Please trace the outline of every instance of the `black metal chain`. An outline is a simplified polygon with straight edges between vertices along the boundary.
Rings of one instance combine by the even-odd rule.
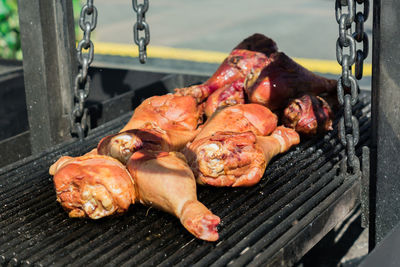
[[[137,15],[137,22],[134,24],[133,29],[134,42],[139,46],[139,57],[140,61],[142,64],[146,62],[147,58],[147,54],[146,50],[150,40],[150,33],[149,26],[145,20],[145,13],[147,12],[149,5],[149,1],[147,0],[143,0],[143,4],[139,4],[138,5],[137,0],[132,0],[132,4],[133,8]],[[144,37],[139,37],[139,31],[144,31]]]
[[[364,31],[364,22],[368,19],[369,5],[369,0],[356,0],[358,4],[363,5],[364,11],[356,13],[356,4],[355,0],[336,0],[335,8],[336,12],[336,19],[339,25],[339,37],[336,43],[336,55],[338,63],[342,66],[342,74],[338,81],[337,90],[338,100],[344,111],[343,115],[340,119],[339,124],[339,137],[342,144],[346,147],[347,165],[341,165],[347,170],[341,170],[346,172],[355,173],[360,172],[360,162],[358,158],[355,154],[355,147],[358,143],[359,139],[359,124],[357,119],[352,113],[352,107],[357,103],[359,88],[357,80],[362,79],[363,65],[363,60],[368,56],[368,39],[367,35]],[[356,41],[363,44],[363,50],[356,50]],[[355,22],[355,32],[351,34],[352,22]],[[353,76],[351,68],[354,63],[356,77]],[[343,12],[342,8],[347,6],[347,13]],[[348,54],[344,54],[344,48],[347,48]]]
[[[93,43],[90,39],[91,32],[96,28],[97,20],[97,10],[93,3],[93,0],[87,0],[87,3],[82,7],[80,15],[79,24],[80,27],[84,33],[83,39],[78,43],[77,50],[77,57],[79,64],[79,70],[74,82],[74,101],[71,114],[70,113],[71,135],[77,136],[81,139],[86,135],[89,128],[88,110],[85,106],[85,102],[89,94],[91,77],[88,74],[88,69],[93,60],[94,54],[94,47]],[[88,50],[87,53],[83,53],[83,50]]]

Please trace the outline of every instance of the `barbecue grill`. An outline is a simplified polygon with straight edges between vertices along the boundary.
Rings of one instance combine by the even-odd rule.
[[[275,159],[269,166],[261,183],[251,188],[199,188],[198,194],[201,201],[222,219],[220,230],[220,242],[210,243],[196,239],[180,226],[179,220],[165,213],[136,204],[123,216],[102,219],[98,221],[86,220],[71,220],[56,201],[52,180],[48,173],[48,168],[59,155],[77,156],[88,151],[95,146],[102,136],[118,131],[132,114],[125,114],[119,118],[97,127],[90,136],[79,142],[65,143],[37,156],[31,157],[8,166],[2,170],[1,211],[2,240],[0,259],[3,264],[70,264],[79,265],[94,264],[124,265],[152,264],[169,265],[173,264],[190,265],[196,264],[201,265],[249,264],[272,263],[293,264],[327,232],[333,227],[338,220],[342,220],[357,204],[359,185],[354,177],[346,178],[337,176],[340,152],[345,151],[337,138],[337,132],[333,131],[320,138],[310,139],[284,155]],[[370,126],[370,102],[368,93],[364,93],[357,107],[361,130],[361,144],[367,144],[369,137],[368,130]]]
[[[198,199],[221,218],[220,240],[214,244],[199,240],[190,235],[173,216],[139,205],[133,205],[125,215],[96,220],[70,219],[57,202],[51,178],[48,173],[49,166],[61,155],[78,156],[91,150],[102,137],[117,131],[126,123],[131,115],[130,110],[151,95],[169,93],[174,88],[186,86],[206,80],[207,76],[162,72],[154,69],[140,70],[116,69],[115,66],[122,66],[120,57],[112,57],[113,64],[105,64],[100,68],[91,68],[89,74],[93,79],[92,87],[96,88],[88,100],[90,109],[92,129],[89,135],[79,140],[64,140],[48,137],[57,144],[38,153],[42,140],[32,145],[33,155],[8,165],[0,169],[0,261],[2,265],[93,265],[104,264],[109,266],[132,265],[179,265],[183,266],[260,265],[293,265],[338,223],[342,221],[360,202],[360,189],[368,190],[367,183],[370,163],[364,156],[360,166],[364,176],[342,173],[346,149],[338,138],[338,121],[343,114],[338,114],[332,131],[322,136],[311,138],[271,161],[260,183],[252,188],[198,188]],[[38,30],[45,32],[70,31],[64,22],[71,19],[71,8],[68,3],[54,4],[52,11],[47,13],[51,8],[36,1],[20,2],[20,6],[37,9],[42,16],[38,21],[55,20],[55,25],[42,23]],[[358,101],[352,108],[352,112],[359,122],[360,136],[355,155],[367,154],[366,146],[371,146],[371,98],[369,92],[361,91]],[[113,77],[124,70],[124,77],[133,79],[134,88],[123,89],[110,97],[106,84],[115,84]],[[48,83],[37,81],[32,88],[39,85],[49,92],[56,92],[50,86],[58,83],[61,89],[72,84],[73,70],[66,69],[69,79],[58,76]],[[374,242],[386,233],[375,210],[372,210],[370,226],[373,230]],[[32,130],[0,144],[5,145],[28,139]],[[62,55],[54,60],[43,54],[36,56],[44,62],[60,63]],[[57,49],[64,51],[68,40],[57,40]],[[374,95],[375,109],[379,104],[380,96]],[[380,147],[376,143],[377,133],[374,131],[373,148]],[[361,198],[364,204],[369,202],[364,192]],[[32,92],[27,92],[27,102],[32,101]],[[381,10],[377,8],[374,15],[379,18]],[[25,38],[33,41],[35,32]],[[379,81],[374,80],[374,87],[380,86]],[[380,1],[374,1],[377,7],[381,7]],[[21,11],[27,16],[35,16],[27,12]],[[33,81],[29,74],[24,78]],[[383,26],[379,33],[385,34]],[[35,136],[44,131],[39,129]],[[35,122],[43,122],[39,117]],[[375,73],[382,74],[376,68]],[[38,112],[50,112],[44,109]],[[379,199],[380,193],[374,195]],[[207,66],[197,64],[202,68]],[[51,70],[47,69],[45,75]]]

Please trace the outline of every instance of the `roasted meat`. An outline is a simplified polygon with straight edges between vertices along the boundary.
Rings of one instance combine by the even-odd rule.
[[[124,128],[119,133],[105,137],[99,142],[97,149],[99,154],[112,156],[125,164],[129,157],[136,151],[142,149],[146,149],[168,151],[176,151],[181,149],[190,141],[194,138],[198,131],[197,126],[202,120],[202,110],[197,105],[196,101],[190,96],[179,96],[169,94],[161,96],[155,96],[147,99],[138,106],[130,120]]]
[[[335,80],[331,80],[315,74],[298,64],[282,52],[272,53],[271,55],[269,64],[265,66],[258,77],[254,76],[253,79],[246,79],[245,90],[248,98],[251,103],[257,103],[265,106],[273,110],[284,108],[290,98],[294,98],[306,93],[314,95],[318,95],[324,93],[336,91],[337,81]]]
[[[266,167],[266,163],[262,148],[256,142],[256,136],[251,132],[238,133],[232,132],[217,132],[211,136],[202,138],[195,141],[186,147],[183,151],[190,165],[199,184],[206,184],[214,186],[250,186],[256,184],[261,178]]]
[[[142,204],[160,209],[174,215],[179,218],[183,226],[191,233],[198,238],[209,241],[216,241],[218,237],[217,227],[221,219],[215,215],[197,200],[195,178],[183,155],[178,152],[166,152],[141,150],[134,153],[128,161],[127,167],[135,182],[138,194],[138,198]]]
[[[133,129],[141,129],[160,128],[165,131],[176,131],[181,133],[188,132],[189,135],[194,132],[201,121],[201,111],[197,105],[196,101],[191,96],[180,96],[170,94],[150,97],[142,102],[135,110],[133,115],[129,121],[121,131]]]
[[[270,160],[276,155],[287,151],[290,147],[299,143],[299,135],[293,130],[281,126],[276,128],[270,136],[257,136],[250,132],[241,133],[225,132],[217,132],[211,136],[198,139],[186,147],[183,152],[186,156],[199,184],[207,184],[213,186],[230,186],[234,187],[243,186],[251,186],[257,184],[263,176],[266,167]]]
[[[110,157],[98,155],[94,151],[83,156],[74,158],[68,156],[64,156],[51,166],[49,171],[51,175],[54,175],[54,184],[57,196],[57,200],[68,213],[70,217],[89,217],[93,219],[97,219],[114,214],[124,213],[135,200],[136,194],[133,181],[125,166],[118,161]]]
[[[269,62],[268,58],[264,54],[242,49],[234,49],[223,62],[214,74],[205,83],[184,88],[175,89],[177,95],[189,95],[193,97],[200,103],[204,101],[213,92],[238,80],[244,81],[249,76],[257,76],[264,66]]]
[[[208,79],[205,83],[175,90],[177,95],[191,95],[200,103],[206,100],[205,109],[206,116],[210,117],[214,111],[220,107],[240,104],[244,104],[244,85],[247,79],[254,80],[265,66],[269,64],[269,56],[273,53],[277,52],[277,47],[275,42],[271,39],[261,34],[255,34],[243,40],[239,45],[238,44],[220,66],[210,79]]]
[[[244,80],[240,79],[228,85],[218,89],[209,96],[206,101],[204,111],[206,116],[209,117],[219,108],[240,104],[244,104],[245,102],[243,86],[244,86]]]
[[[262,147],[267,165],[271,159],[278,154],[283,153],[289,150],[293,146],[299,144],[300,140],[299,134],[295,130],[282,126],[278,126],[270,136],[257,136],[257,143]]]
[[[302,97],[292,100],[284,111],[282,118],[282,120],[285,126],[294,129],[299,133],[310,136],[318,133],[322,133],[333,129],[332,126],[333,113],[329,105],[322,97],[309,95],[303,95]]]
[[[228,86],[234,82],[239,80],[243,82],[247,79],[257,77],[264,66],[270,63],[268,56],[278,50],[275,42],[269,38],[261,34],[254,34],[244,40],[235,47],[211,77],[205,83],[184,88],[176,89],[176,94],[181,95],[191,95],[200,103],[204,101],[210,95],[217,90],[223,87]]]
[[[243,132],[251,131],[256,135],[265,136],[270,134],[277,126],[277,116],[264,106],[256,104],[238,104],[240,105],[230,106],[216,112],[210,117],[197,135],[195,140],[210,136],[219,131],[228,131],[240,133]]]

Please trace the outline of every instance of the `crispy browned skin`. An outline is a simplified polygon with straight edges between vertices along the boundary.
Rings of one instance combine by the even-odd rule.
[[[230,106],[214,113],[212,117],[209,118],[196,137],[195,140],[210,136],[219,131],[229,131],[241,133],[242,132],[252,131],[255,135],[259,135],[263,136],[268,135],[277,127],[277,116],[264,106],[256,104],[238,104],[240,105]]]
[[[62,157],[50,167],[50,174],[54,176],[54,183],[57,196],[57,200],[68,213],[70,217],[89,217],[93,219],[97,219],[114,214],[124,213],[135,200],[136,194],[133,181],[129,173],[124,166],[118,161],[110,157],[98,155],[94,151],[83,156],[74,158],[66,156]]]
[[[300,140],[298,134],[292,129],[278,126],[270,136],[256,136],[251,132],[240,133],[226,132],[218,132],[211,136],[197,140],[187,146],[183,151],[187,158],[192,169],[199,184],[207,184],[213,186],[230,186],[234,187],[243,186],[251,186],[257,184],[263,176],[266,167],[270,160],[276,155],[287,151],[294,145],[298,144]]]
[[[202,138],[195,141],[186,147],[183,151],[190,165],[199,184],[206,184],[214,186],[230,186],[234,187],[241,186],[250,186],[259,182],[264,172],[266,165],[265,157],[261,148],[256,142],[256,136],[251,132],[240,133],[228,132],[218,132],[211,136]]]
[[[189,131],[191,132],[195,130],[201,120],[201,113],[194,98],[190,96],[180,96],[169,94],[166,95],[150,97],[142,102],[135,110],[133,115],[130,120],[120,132],[131,129],[152,128],[160,128],[166,131],[170,130],[173,131]]]
[[[298,64],[282,52],[276,52],[271,55],[269,64],[265,66],[258,77],[254,77],[254,79],[247,79],[245,90],[248,98],[251,103],[256,103],[261,104],[273,110],[285,107],[289,99],[306,93],[316,95],[336,90],[337,81],[325,78],[315,74]]]
[[[333,114],[330,107],[326,101],[322,98],[318,96],[304,95],[302,97],[292,100],[284,111],[283,115],[282,120],[285,126],[294,129],[299,133],[306,135],[314,135],[318,133],[322,133],[327,131],[332,130],[332,124]]]
[[[124,128],[119,133],[105,137],[99,143],[97,148],[99,154],[112,156],[125,164],[129,157],[136,151],[144,148],[147,149],[169,151],[181,150],[189,141],[193,140],[198,131],[197,127],[201,120],[202,109],[198,107],[196,101],[190,96],[178,96],[169,94],[161,96],[155,96],[147,99],[138,106],[130,120]]]
[[[192,172],[187,164],[183,155],[177,152],[166,152],[141,150],[134,153],[127,163],[128,169],[134,179],[138,194],[138,198],[142,204],[160,209],[172,214],[179,218],[183,226],[191,233],[198,238],[209,241],[214,241],[218,240],[218,236],[217,227],[220,221],[219,217],[215,215],[197,200],[195,179]]]

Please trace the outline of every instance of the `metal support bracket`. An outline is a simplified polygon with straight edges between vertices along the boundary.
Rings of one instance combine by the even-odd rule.
[[[18,0],[21,43],[22,42],[24,78],[28,116],[29,122],[32,153],[36,154],[51,146],[71,138],[69,132],[69,115],[72,104],[73,78],[77,68],[75,56],[75,40],[72,1]]]
[[[361,169],[362,169],[361,180],[360,200],[361,202],[361,225],[364,229],[369,227],[369,190],[370,168],[370,163],[369,148],[365,145],[363,148],[362,146]]]
[[[400,171],[399,157],[400,151],[400,110],[399,106],[400,98],[400,48],[398,40],[400,33],[400,28],[395,26],[400,24],[400,1],[394,0],[374,0],[374,15],[373,31],[372,84],[372,117],[371,160],[370,197],[371,201],[369,233],[370,249],[372,249],[384,239],[400,222],[400,181],[399,177]]]

